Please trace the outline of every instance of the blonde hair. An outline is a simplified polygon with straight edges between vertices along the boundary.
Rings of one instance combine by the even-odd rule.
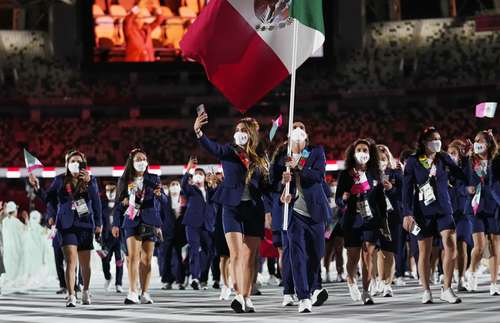
[[[247,185],[250,181],[256,169],[258,169],[262,175],[266,178],[269,171],[269,163],[266,157],[262,157],[257,153],[257,149],[259,144],[259,123],[253,118],[246,117],[240,120],[237,124],[243,124],[247,130],[249,136],[249,140],[247,146],[246,144],[245,150],[250,160],[250,164],[245,182]]]
[[[382,144],[378,144],[377,146],[377,150],[381,153],[385,155],[388,160],[388,168],[391,169],[395,169],[397,165],[396,166],[396,161],[393,156],[391,152],[387,146]]]

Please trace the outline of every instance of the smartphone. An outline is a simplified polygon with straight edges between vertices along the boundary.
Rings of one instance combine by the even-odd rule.
[[[87,166],[87,163],[82,161],[82,162],[79,163],[79,167],[80,171],[82,170],[86,170]]]
[[[205,108],[204,104],[200,104],[196,109],[197,114],[200,115],[206,111]]]

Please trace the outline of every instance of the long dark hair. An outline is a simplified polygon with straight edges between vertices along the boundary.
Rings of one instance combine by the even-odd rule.
[[[140,148],[134,148],[129,154],[126,162],[124,171],[122,175],[118,181],[116,197],[117,197],[117,201],[121,202],[124,198],[128,196],[128,185],[132,180],[136,172],[133,166],[134,158],[139,152],[147,156],[147,154]],[[145,172],[147,174],[148,167]]]
[[[488,160],[491,160],[495,158],[498,153],[498,145],[496,140],[491,129],[487,130],[479,131],[476,136],[481,135],[485,138],[487,146]],[[473,152],[473,156],[476,156],[475,152],[474,154]]]
[[[380,164],[377,146],[374,140],[370,138],[365,138],[363,139],[358,139],[351,144],[347,149],[345,153],[345,169],[350,172],[354,169],[356,165],[355,154],[355,148],[360,144],[366,144],[369,148],[370,159],[367,164],[367,171],[375,177],[377,181],[381,181],[382,173],[380,169]]]
[[[73,192],[74,191],[80,193],[87,191],[88,187],[88,183],[87,183],[79,178],[78,177],[78,181],[76,185],[73,184],[73,177],[71,173],[69,171],[68,166],[70,158],[76,155],[81,157],[83,162],[84,167],[86,167],[87,163],[86,157],[85,154],[75,149],[71,149],[66,153],[65,158],[65,166],[64,185],[67,190],[67,186],[70,185]]]

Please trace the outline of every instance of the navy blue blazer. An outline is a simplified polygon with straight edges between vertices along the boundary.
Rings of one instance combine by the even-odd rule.
[[[457,165],[453,161],[449,155],[445,153],[440,153],[436,155],[436,177],[430,182],[434,189],[436,201],[427,206],[424,205],[424,201],[419,201],[419,193],[418,186],[424,184],[428,181],[430,170],[422,166],[415,154],[408,158],[404,169],[403,186],[403,216],[415,216],[417,212],[422,215],[448,214],[453,215],[453,210],[448,189],[449,178],[449,174],[468,183],[469,181],[464,171]]]
[[[282,173],[286,171],[285,163],[286,153],[287,153],[285,145],[274,157],[271,163],[269,173],[269,179],[271,191],[272,191],[270,195],[272,204],[271,208],[272,222],[272,231],[281,231],[283,228],[283,206],[280,200],[282,193],[283,187],[281,183],[282,179]]]
[[[389,182],[391,182],[392,186],[391,190],[384,191],[391,204],[394,210],[392,212],[401,220],[402,208],[402,194],[403,174],[401,170],[397,169],[386,169],[385,174],[388,178]]]
[[[495,215],[496,210],[498,207],[497,201],[495,199],[493,194],[494,186],[493,173],[492,166],[492,162],[490,161],[487,167],[487,172],[484,184],[481,188],[481,193],[479,207],[477,211],[478,213],[483,212],[491,216]],[[472,159],[468,159],[466,165],[466,171],[470,178],[470,184],[475,187],[481,183],[480,177],[476,173],[473,169],[472,163]],[[467,201],[465,205],[465,215],[473,215],[472,204],[472,199],[474,195],[469,194]]]
[[[387,216],[387,206],[385,197],[383,184],[377,181],[375,174],[371,174],[370,172],[366,172],[367,179],[370,187],[366,194],[373,218],[368,221],[364,220],[361,215],[357,213],[357,203],[358,199],[356,195],[351,193],[351,190],[354,184],[354,179],[351,175],[349,170],[342,170],[339,176],[335,199],[336,203],[342,216],[343,225],[346,229],[355,228],[376,229],[381,227],[383,221]],[[346,191],[351,195],[347,201],[343,201],[343,196]]]
[[[103,209],[102,210],[102,215],[103,225],[102,236],[104,240],[109,240],[114,239],[114,238],[111,233],[113,224],[113,219],[114,215],[113,212],[113,208],[110,208],[107,203],[109,202],[105,198],[102,202]]]
[[[453,213],[456,216],[463,216],[465,213],[466,203],[469,198],[469,195],[467,191],[467,183],[463,180],[456,177],[450,174],[449,177],[449,188],[448,186]],[[465,168],[469,166],[466,164],[462,166],[462,167],[466,173]]]
[[[494,199],[496,200],[497,204],[497,214],[500,215],[500,155],[496,155],[498,156],[492,161],[492,181],[491,192]],[[499,225],[500,227],[500,222]]]
[[[204,134],[199,140],[201,145],[211,154],[220,160],[223,168],[224,176],[224,180],[215,193],[212,200],[220,204],[234,207],[239,205],[244,191],[247,172],[246,168],[236,153],[232,144],[221,145],[211,140]],[[267,209],[268,203],[264,204],[264,195],[269,194],[268,188],[265,184],[265,179],[259,170],[255,170],[249,183],[249,188],[252,200],[255,206],[262,210],[262,212],[271,211]]]
[[[326,224],[332,217],[332,211],[329,206],[329,202],[327,197],[324,185],[325,181],[324,182],[326,167],[326,159],[323,147],[306,147],[305,149],[309,151],[309,155],[301,171],[295,171],[290,186],[290,192],[294,197],[297,191],[296,180],[296,176],[300,176],[300,181],[305,201],[310,215],[312,219],[315,223],[322,223]],[[289,222],[293,213],[294,199],[293,199],[289,206]],[[278,162],[285,164],[287,158],[283,158]],[[326,189],[329,190],[328,185]]]
[[[160,185],[160,180],[159,176],[153,174],[145,173],[144,176],[144,198],[140,209],[139,216],[136,216],[132,221],[126,213],[127,206],[124,206],[122,202],[124,198],[129,196],[120,196],[121,201],[116,204],[115,208],[113,222],[113,226],[116,226],[126,228],[133,228],[138,226],[141,222],[150,225],[157,227],[162,227],[161,210],[161,200],[166,199],[166,195],[162,193],[160,197],[158,197],[154,194],[154,190]]]
[[[183,177],[181,183],[182,194],[187,198],[186,209],[182,224],[198,228],[204,227],[207,231],[213,232],[215,225],[215,212],[213,204],[211,201],[214,191],[211,187],[205,187],[206,193],[206,202],[201,191],[197,186],[188,184],[190,176],[187,172]]]
[[[48,217],[54,219],[56,224],[57,229],[68,229],[72,227],[91,229],[102,225],[102,209],[97,182],[95,177],[91,175],[91,180],[88,184],[88,191],[81,196],[85,201],[89,212],[89,216],[85,218],[79,218],[78,214],[72,209],[73,205],[73,199],[67,191],[64,182],[65,175],[61,174],[55,177],[49,188],[45,191],[41,189],[40,195],[50,206],[47,207]]]
[[[174,239],[175,235],[175,229],[176,217],[175,212],[172,208],[172,201],[171,196],[164,196],[161,200],[161,214],[160,212],[162,223],[162,232],[164,240],[170,240]],[[164,194],[162,191],[162,195]]]

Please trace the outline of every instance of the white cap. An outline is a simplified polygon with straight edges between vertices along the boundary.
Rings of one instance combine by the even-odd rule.
[[[7,213],[15,212],[17,210],[17,206],[15,202],[11,201],[10,201],[6,204],[5,211]]]

